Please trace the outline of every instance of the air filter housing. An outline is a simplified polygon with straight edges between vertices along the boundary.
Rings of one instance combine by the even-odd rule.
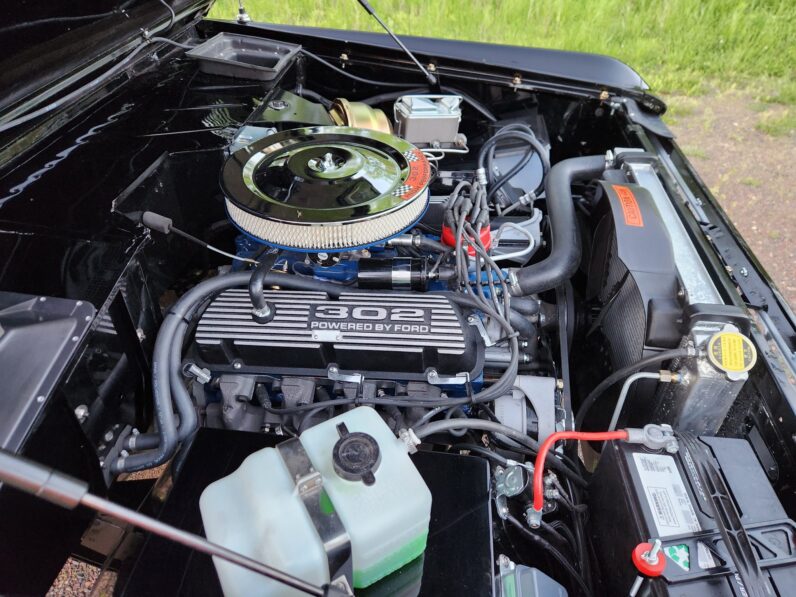
[[[377,131],[345,127],[312,127],[285,131],[269,136],[235,152],[227,159],[222,172],[222,186],[230,219],[243,232],[267,244],[300,251],[337,251],[369,246],[398,235],[418,221],[428,206],[429,163],[421,151],[402,139]]]

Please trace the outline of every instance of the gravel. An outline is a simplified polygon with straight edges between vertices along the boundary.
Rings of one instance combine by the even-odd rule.
[[[736,91],[699,98],[669,98],[670,105],[683,106],[689,113],[675,117],[670,126],[677,136],[677,141],[754,253],[792,307],[796,306],[796,171],[793,165],[793,157],[796,153],[796,135],[772,137],[757,130],[756,126],[761,119],[761,108],[772,114],[784,109],[776,106],[763,107],[755,103],[748,95]]]

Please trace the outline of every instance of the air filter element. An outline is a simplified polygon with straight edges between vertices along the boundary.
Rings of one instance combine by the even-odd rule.
[[[284,131],[267,137],[237,151],[228,158],[223,169],[222,182],[229,218],[239,229],[264,243],[300,251],[336,251],[368,246],[390,238],[404,231],[420,219],[428,204],[429,163],[421,151],[402,139],[377,131],[346,127],[313,127]]]

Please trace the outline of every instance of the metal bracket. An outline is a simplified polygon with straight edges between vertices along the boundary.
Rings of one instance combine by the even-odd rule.
[[[483,323],[481,319],[476,315],[471,315],[467,318],[468,324],[473,325],[477,329],[485,344],[485,346],[490,347],[495,344],[489,336]]]
[[[334,509],[322,508],[321,499],[323,492],[323,480],[321,474],[313,466],[299,439],[293,438],[278,444],[277,449],[295,483],[297,493],[308,513],[318,533],[327,556],[330,582],[352,595],[353,569],[350,538],[342,522]]]
[[[537,418],[538,430],[538,441],[542,442],[550,435],[556,431],[556,403],[555,399],[556,385],[556,380],[553,378],[518,375],[515,381],[515,387],[519,389],[531,403]]]
[[[527,479],[524,473],[524,468],[517,464],[505,467],[497,466],[494,473],[495,483],[495,499],[498,515],[501,519],[505,519],[509,513],[507,502],[507,498],[519,495],[525,488],[527,484]]]
[[[327,378],[333,381],[348,382],[358,384],[362,384],[364,380],[364,375],[360,373],[342,373],[339,369],[336,364],[330,364],[327,369]]]
[[[440,376],[436,369],[431,368],[426,371],[426,378],[428,383],[432,385],[467,385],[470,381],[470,377],[468,372],[463,372],[459,373],[454,376]]]

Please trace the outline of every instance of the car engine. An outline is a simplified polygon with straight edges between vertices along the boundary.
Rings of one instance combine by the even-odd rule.
[[[680,186],[651,140],[659,104],[615,95],[611,89],[574,90],[525,84],[520,75],[496,70],[466,75],[432,69],[435,85],[417,87],[412,63],[384,62],[363,53],[302,47],[291,35],[251,36],[210,27],[200,39],[162,51],[161,64],[93,126],[97,155],[120,151],[132,178],[113,197],[111,223],[93,238],[118,245],[106,255],[89,242],[63,258],[68,287],[88,294],[106,287],[90,316],[83,301],[14,294],[0,302],[0,344],[22,338],[26,327],[78,317],[88,323],[63,333],[76,365],[61,391],[88,447],[95,482],[113,489],[140,472],[170,466],[153,491],[160,501],[148,510],[206,535],[208,540],[341,594],[616,595],[748,594],[732,589],[762,583],[783,593],[793,576],[796,529],[771,482],[775,458],[757,428],[767,428],[752,404],[762,383],[753,321],[715,274],[682,213]],[[119,566],[118,595],[168,591],[172,570],[185,566],[189,591],[218,586],[227,595],[282,595],[294,590],[217,558],[200,566],[173,557],[155,537],[137,550],[138,567]],[[134,131],[135,153],[118,143],[119,130]]]

